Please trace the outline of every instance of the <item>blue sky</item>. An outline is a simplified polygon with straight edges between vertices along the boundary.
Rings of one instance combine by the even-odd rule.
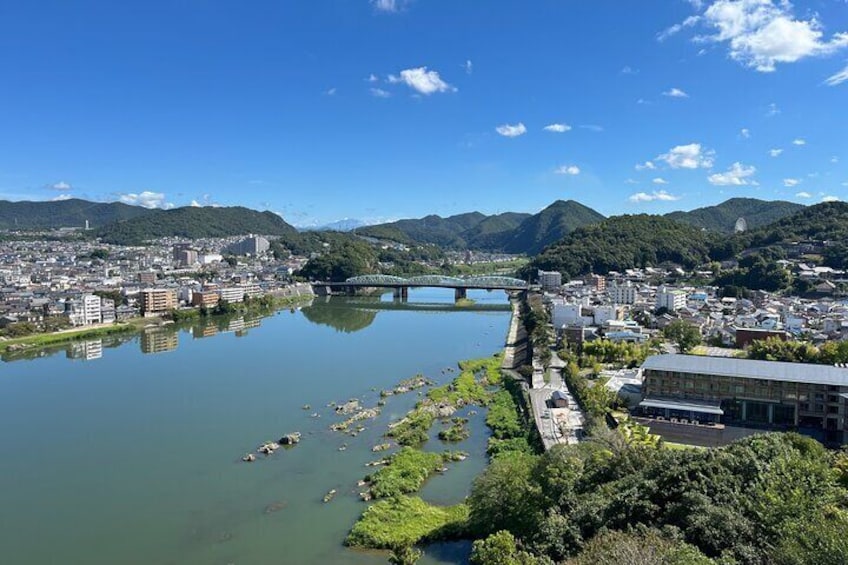
[[[43,200],[72,197],[123,201],[151,206],[236,205],[273,210],[296,225],[318,224],[347,217],[380,220],[466,212],[537,211],[557,199],[575,199],[605,214],[686,210],[739,196],[812,202],[848,197],[848,1],[836,0],[790,3],[769,0],[567,1],[346,0],[156,1],[134,3],[81,0],[34,0],[0,5],[0,199]]]

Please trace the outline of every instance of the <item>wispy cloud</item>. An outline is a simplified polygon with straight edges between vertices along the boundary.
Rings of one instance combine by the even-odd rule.
[[[369,89],[372,96],[380,98],[389,98],[391,95],[391,93],[381,88],[374,87]]]
[[[824,83],[829,86],[836,86],[848,80],[848,65],[845,68],[827,78]]]
[[[680,200],[681,197],[669,193],[664,190],[657,191],[654,191],[650,193],[642,192],[636,193],[627,198],[629,201],[635,203],[657,201],[675,201]]]
[[[554,170],[555,174],[575,176],[580,174],[580,169],[575,165],[563,165]]]
[[[777,104],[772,102],[768,106],[766,112],[766,116],[769,117],[773,117],[778,115],[782,112],[781,111]]]
[[[797,138],[793,140],[792,144],[796,146],[802,146],[806,145],[806,140],[802,138]]]
[[[449,84],[442,79],[437,71],[428,70],[426,66],[402,70],[399,75],[389,75],[388,80],[389,83],[403,83],[417,92],[424,95],[430,95],[435,93],[456,92],[457,88]]]
[[[684,28],[696,25],[700,20],[700,16],[688,16],[683,22],[672,25],[656,35],[658,41],[662,42],[683,30]]]
[[[333,96],[337,93],[337,89],[336,87],[332,87],[325,91],[325,95],[329,96]]]
[[[379,79],[375,74],[371,73],[365,80],[368,82],[373,83],[375,83],[379,81]]]
[[[687,98],[690,96],[686,92],[681,89],[675,87],[663,92],[663,96],[675,98]]]
[[[525,134],[527,130],[525,126],[521,121],[515,125],[505,124],[495,127],[496,132],[502,136],[507,137],[517,137]]]
[[[716,173],[708,177],[708,181],[712,184],[718,186],[739,186],[754,185],[757,183],[751,178],[757,170],[754,166],[746,166],[736,161],[725,173]]]
[[[53,202],[69,200],[73,198],[74,197],[70,194],[60,194],[50,199],[50,201],[55,201]]]
[[[745,139],[749,139],[751,137],[751,133],[749,129],[747,128],[742,128],[740,131],[740,136]]]
[[[661,177],[657,177],[653,179],[652,178],[652,183],[658,185],[664,185],[668,184],[668,181]]]
[[[648,170],[655,170],[656,166],[653,162],[649,160],[642,164],[638,164],[634,166],[637,171]]]
[[[405,8],[408,3],[408,0],[369,0],[375,11],[385,13],[396,13]]]
[[[789,188],[794,187],[800,184],[801,180],[796,178],[784,178],[783,181],[784,186]]]
[[[805,199],[813,198],[811,193],[804,191],[802,191],[795,194],[795,197]]]
[[[60,181],[55,183],[47,185],[46,188],[53,190],[61,191],[66,192],[74,189],[71,184],[64,181]]]
[[[769,150],[769,155],[772,157],[777,157],[781,155],[782,154],[784,150],[780,148],[774,148]]]
[[[627,75],[634,75],[639,73],[639,70],[633,68],[629,66],[626,66],[621,69],[620,74]]]
[[[572,128],[570,125],[562,123],[553,123],[544,127],[543,130],[550,132],[559,133],[563,133],[571,130]]]
[[[603,126],[595,124],[582,124],[578,126],[579,128],[598,133],[603,132],[604,130]]]
[[[822,198],[822,202],[833,202],[840,201],[840,197],[832,195],[827,195]]]
[[[469,75],[473,73],[473,64],[471,60],[466,60],[463,66],[464,69],[467,75],[468,73]]]

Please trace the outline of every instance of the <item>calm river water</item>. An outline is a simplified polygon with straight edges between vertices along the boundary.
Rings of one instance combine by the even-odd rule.
[[[324,564],[385,564],[388,554],[353,551],[342,547],[344,536],[366,506],[358,500],[356,482],[369,471],[363,464],[376,458],[369,448],[380,442],[388,423],[402,416],[417,399],[416,393],[389,398],[381,416],[356,438],[328,430],[339,419],[326,404],[358,397],[365,406],[375,406],[379,391],[420,372],[441,383],[457,374],[443,371],[463,359],[492,355],[502,348],[510,312],[482,308],[507,305],[505,293],[468,292],[481,308],[476,311],[452,310],[453,292],[427,289],[411,292],[411,309],[393,309],[389,297],[321,300],[296,312],[283,311],[258,321],[218,320],[207,326],[164,330],[133,337],[120,344],[105,342],[71,346],[39,358],[0,364],[0,561],[18,564]],[[472,478],[484,468],[486,432],[480,415],[472,420],[472,438],[456,446],[472,455],[425,485],[421,496],[438,504],[456,503],[467,495]],[[240,457],[263,442],[293,431],[303,432],[302,444],[247,465]],[[467,558],[468,544],[448,544],[429,548],[421,563],[459,563]],[[325,505],[321,498],[331,489],[339,490],[335,499]],[[448,447],[432,438],[426,449],[441,450]],[[441,302],[442,309],[417,305]]]

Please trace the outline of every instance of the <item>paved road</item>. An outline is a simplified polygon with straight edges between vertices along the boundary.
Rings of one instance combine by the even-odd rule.
[[[578,443],[580,436],[578,430],[582,430],[585,420],[584,415],[562,381],[561,368],[565,365],[554,353],[549,371],[549,383],[533,388],[529,391],[535,421],[546,450],[559,443],[569,444]],[[558,390],[562,391],[568,399],[569,408],[552,408],[550,401],[553,393]]]

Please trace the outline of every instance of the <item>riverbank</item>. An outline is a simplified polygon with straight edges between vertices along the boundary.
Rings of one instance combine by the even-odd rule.
[[[80,341],[99,339],[107,337],[140,333],[152,327],[163,327],[175,323],[175,320],[156,317],[136,317],[121,322],[92,325],[45,333],[36,333],[22,337],[0,340],[0,355],[4,359],[9,355],[22,354],[49,347]],[[256,314],[262,316],[271,315],[277,311],[305,304],[314,299],[314,295],[302,295],[298,296],[273,296],[271,302],[260,307],[236,308],[232,312],[216,313],[210,312],[204,317],[216,318],[238,314]],[[177,316],[177,322],[197,320],[202,317],[199,309],[178,311],[183,313]]]

